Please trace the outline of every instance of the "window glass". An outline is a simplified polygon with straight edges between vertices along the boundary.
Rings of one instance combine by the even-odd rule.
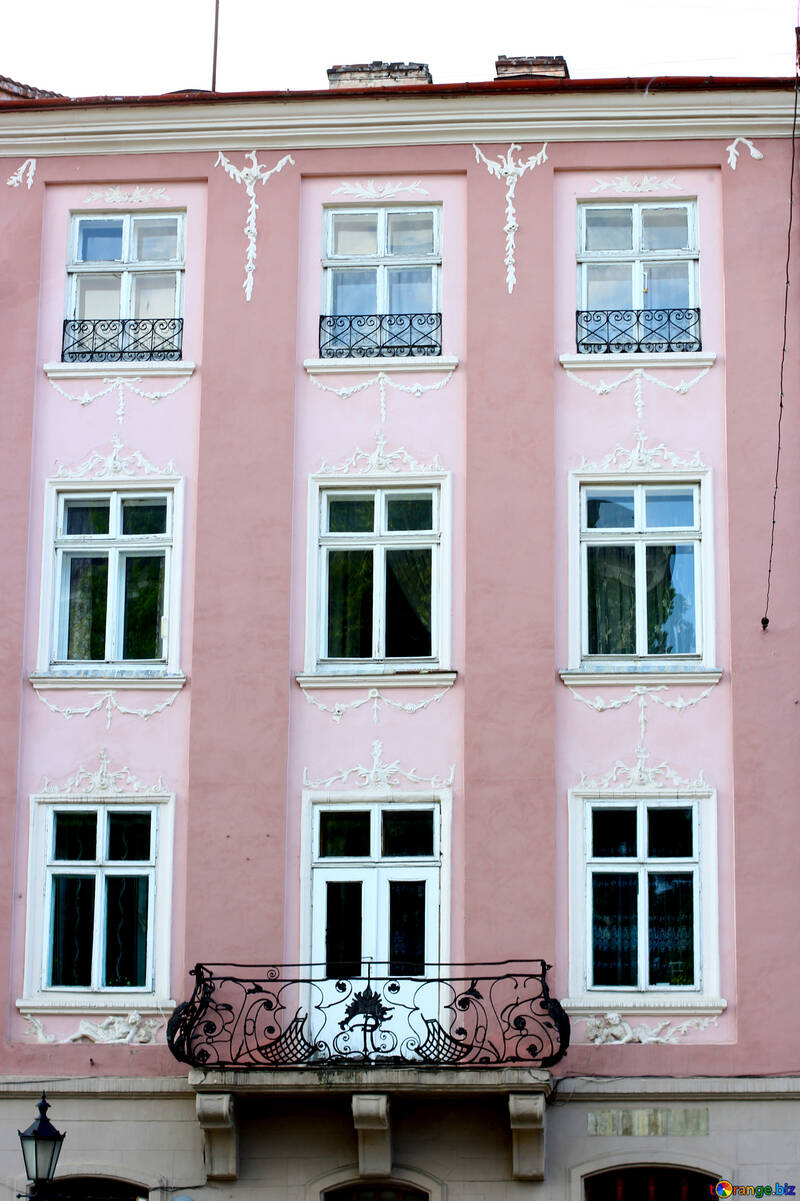
[[[433,294],[433,267],[412,268],[390,268],[387,273],[388,283],[388,312],[392,314],[417,313],[428,313],[432,312]],[[387,332],[391,333],[391,325]]]
[[[175,261],[178,257],[178,220],[174,217],[134,220],[133,257],[140,261]]]
[[[350,256],[359,255],[375,255],[378,250],[377,232],[378,218],[376,213],[367,214],[351,213],[334,213],[332,219],[333,243],[333,254]]]
[[[67,658],[71,660],[103,660],[105,656],[108,583],[108,557],[93,557],[71,556],[68,561],[68,571]]]
[[[91,985],[94,920],[95,880],[93,876],[54,875],[52,879],[52,915],[49,975],[49,982],[52,986],[71,987],[87,987]]]
[[[631,209],[619,206],[611,208],[589,208],[585,209],[586,227],[586,250],[631,250],[633,246],[633,222]]]
[[[408,857],[431,856],[434,850],[433,833],[433,815],[432,811],[384,809],[382,813],[382,855],[389,857]]]
[[[660,858],[691,857],[693,853],[693,825],[691,808],[685,807],[674,808],[652,807],[647,810],[647,856]]]
[[[644,308],[652,310],[663,308],[687,308],[690,302],[689,281],[690,264],[685,261],[675,263],[646,263],[643,268],[645,277],[644,300]]]
[[[692,489],[682,490],[677,488],[662,492],[649,489],[645,491],[646,524],[648,528],[661,528],[694,527],[694,494]]]
[[[632,489],[618,492],[598,491],[586,489],[586,521],[588,529],[615,528],[634,528],[634,494]]]
[[[328,881],[326,885],[326,977],[331,978],[348,978],[361,975],[362,941],[362,883],[358,881]]]
[[[147,876],[114,876],[106,876],[106,926],[104,986],[111,988],[144,987],[146,983],[147,926],[149,882]]]
[[[54,816],[54,845],[53,858],[57,860],[79,861],[94,860],[97,854],[97,815],[92,812],[56,812]]]
[[[78,262],[103,262],[120,261],[122,257],[123,221],[103,221],[81,220],[79,227],[78,248]]]
[[[400,550],[387,550],[386,556],[386,657],[426,657],[431,655],[431,566],[432,556],[430,548],[411,548]]]
[[[168,318],[173,316],[175,309],[177,278],[175,273],[140,273],[132,279],[133,318]]]
[[[165,533],[167,528],[167,503],[165,499],[149,498],[133,498],[122,500],[122,534],[127,535],[153,535]]]
[[[332,282],[332,293],[331,298],[332,314],[341,316],[372,315],[377,312],[377,271],[373,268],[338,269],[331,270]]]
[[[121,275],[114,273],[101,275],[81,275],[77,281],[77,295],[76,314],[79,319],[90,320],[98,320],[103,319],[116,320],[120,318],[120,303]]]
[[[688,209],[677,207],[642,209],[642,248],[647,251],[658,250],[687,249],[689,245]]]
[[[373,555],[370,549],[358,550],[330,550],[328,554],[328,656],[338,658],[368,658],[372,656]]]
[[[638,876],[632,873],[596,873],[592,874],[592,977],[594,986],[635,986],[637,982],[638,936]]]
[[[64,505],[65,525],[65,533],[69,535],[98,535],[109,534],[109,501],[105,499],[82,499],[80,500],[66,500]]]
[[[387,527],[389,531],[396,531],[417,530],[428,531],[433,528],[433,498],[429,496],[389,497],[387,501]]]
[[[610,310],[615,309],[627,310],[633,308],[633,267],[629,264],[597,264],[593,263],[586,266],[586,301],[588,309]]]
[[[649,922],[648,938],[649,954],[649,976],[651,985],[690,986],[694,984],[694,904],[692,875],[688,873],[649,873],[648,878],[648,900]]]
[[[635,857],[637,853],[637,811],[633,809],[615,809],[603,807],[592,811],[592,854],[595,858],[602,857]]]
[[[389,885],[389,974],[396,976],[423,975],[425,966],[425,881],[402,881],[390,880]]]
[[[623,654],[627,655],[636,653],[636,617],[635,550],[633,546],[602,546],[587,547],[588,653],[602,655]]]
[[[370,497],[340,497],[330,496],[328,502],[328,528],[330,532],[372,532],[374,528],[374,499]]]
[[[388,232],[388,252],[394,254],[414,256],[434,253],[434,215],[430,212],[418,213],[390,213],[387,218]]]
[[[161,619],[164,609],[164,555],[141,556],[125,555],[124,560],[124,621],[122,659],[158,659],[161,655]]]
[[[365,857],[370,855],[370,811],[334,812],[320,813],[319,851],[320,857]]]
[[[147,813],[118,813],[110,812],[108,816],[108,845],[107,856],[110,861],[148,861],[151,856],[151,815]]]
[[[679,545],[646,546],[646,569],[648,644],[648,654],[692,654],[696,648],[696,632],[694,546],[690,544]]]

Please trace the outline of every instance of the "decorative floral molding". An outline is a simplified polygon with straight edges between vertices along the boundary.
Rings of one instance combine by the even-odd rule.
[[[756,160],[760,160],[764,158],[764,154],[758,150],[750,139],[742,136],[738,136],[726,147],[728,154],[728,164],[732,170],[736,169],[738,159],[740,153],[737,149],[737,145],[740,143],[748,148],[751,158]]]
[[[694,379],[687,381],[682,379],[678,384],[672,385],[647,372],[644,368],[634,368],[622,378],[611,383],[604,381],[594,384],[566,368],[566,373],[570,379],[599,396],[604,396],[633,381],[634,387],[634,400],[637,417],[642,418],[644,409],[643,384],[645,380],[663,389],[679,395],[686,395],[712,368],[706,367]]]
[[[623,448],[620,443],[599,462],[590,461],[583,457],[578,470],[595,471],[631,471],[645,469],[657,470],[663,467],[688,469],[707,467],[698,450],[691,459],[682,458],[669,450],[663,442],[653,447],[646,446],[649,438],[639,426],[636,430],[636,443],[632,449]]]
[[[115,796],[139,793],[150,795],[166,795],[169,791],[164,785],[161,776],[154,785],[145,785],[126,766],[116,770],[111,770],[109,757],[105,748],[100,749],[98,766],[93,772],[81,765],[75,773],[61,784],[56,784],[46,777],[40,794],[50,796],[87,795],[98,795]]]
[[[379,722],[379,712],[381,705],[412,715],[425,710],[434,703],[438,703],[453,685],[449,684],[446,688],[420,702],[397,702],[386,696],[377,688],[370,689],[365,697],[352,702],[337,702],[330,706],[320,703],[306,688],[301,689],[308,703],[321,712],[331,715],[335,723],[339,724],[348,711],[355,711],[366,705],[371,703],[373,707],[373,721],[376,726]]]
[[[86,388],[81,396],[72,395],[62,388],[52,378],[48,381],[58,393],[67,399],[85,407],[115,392],[117,393],[118,403],[116,414],[119,424],[123,425],[125,414],[125,388],[136,396],[149,400],[154,404],[173,395],[187,385],[189,379],[188,375],[167,391],[157,391],[149,392],[136,386],[141,381],[141,377],[119,377],[106,377],[101,381],[106,386],[93,394]]]
[[[16,187],[20,187],[25,176],[28,190],[31,188],[34,180],[37,163],[36,158],[27,158],[7,180],[7,186]]]
[[[612,191],[617,194],[632,193],[636,194],[658,192],[670,190],[681,191],[681,186],[674,177],[644,176],[634,180],[629,176],[617,176],[610,180],[597,179],[595,186],[589,190],[593,193]]]
[[[373,178],[363,182],[359,181],[354,183],[342,180],[339,187],[333,190],[332,195],[340,194],[359,199],[374,200],[384,200],[396,197],[399,193],[406,192],[422,195],[429,195],[428,190],[421,186],[421,179],[410,182],[393,182],[377,183]]]
[[[335,394],[343,399],[348,399],[354,395],[377,385],[379,386],[379,407],[381,424],[385,423],[386,417],[386,387],[400,392],[417,397],[427,393],[439,391],[448,385],[453,374],[449,373],[437,383],[428,385],[417,383],[406,385],[397,383],[387,374],[381,371],[374,376],[358,384],[337,388],[322,383],[313,373],[308,376],[316,387],[323,391]]]
[[[83,204],[100,202],[107,205],[133,205],[165,203],[172,202],[165,186],[154,186],[138,185],[128,188],[118,185],[111,185],[101,188],[92,188],[84,199]]]
[[[161,478],[178,477],[172,460],[163,468],[156,467],[144,457],[141,451],[133,450],[127,455],[120,454],[123,444],[115,434],[112,439],[112,450],[104,456],[99,450],[94,450],[82,463],[74,467],[59,465],[54,478],[75,480],[83,479],[136,478],[141,474],[145,476],[155,475]]]
[[[718,1020],[716,1016],[700,1018],[694,1017],[675,1024],[668,1018],[658,1021],[655,1025],[639,1024],[632,1026],[617,1012],[609,1012],[582,1019],[584,1023],[584,1034],[586,1041],[595,1045],[652,1044],[674,1044],[691,1030],[705,1029],[710,1025],[717,1026]]]
[[[516,281],[515,254],[515,237],[519,226],[516,219],[514,200],[517,183],[526,171],[534,169],[548,161],[546,152],[548,143],[543,143],[542,149],[535,155],[524,161],[514,161],[513,151],[522,149],[521,145],[512,143],[506,155],[501,155],[499,161],[488,160],[477,145],[473,143],[477,163],[483,162],[494,177],[505,181],[506,193],[505,223],[504,232],[506,236],[505,247],[506,282],[509,295],[513,292]]]
[[[409,771],[401,770],[398,759],[388,764],[382,761],[383,743],[380,739],[372,742],[372,766],[366,767],[360,763],[353,767],[341,770],[324,780],[310,780],[308,773],[308,769],[304,767],[304,786],[310,788],[327,788],[336,783],[347,784],[351,776],[356,776],[355,785],[364,788],[387,788],[400,787],[405,783],[421,784],[433,788],[450,787],[454,780],[455,766],[451,766],[449,778],[445,779],[434,776],[428,778],[419,776],[413,768]]]
[[[430,464],[421,464],[403,447],[387,453],[385,449],[387,441],[381,432],[377,430],[375,451],[368,453],[357,447],[353,454],[341,464],[331,465],[324,459],[316,474],[325,475],[347,474],[351,471],[363,475],[379,472],[400,472],[401,468],[410,472],[438,472],[443,470],[437,454]]]
[[[96,695],[100,698],[95,704],[89,707],[78,708],[72,707],[60,707],[47,700],[41,691],[37,690],[36,694],[41,702],[51,711],[60,715],[69,720],[74,717],[86,717],[102,709],[106,711],[106,729],[110,728],[113,714],[116,711],[123,715],[134,716],[146,721],[153,716],[159,714],[172,705],[181,692],[176,690],[167,700],[151,709],[138,708],[131,708],[121,705],[116,699],[114,690],[90,691],[88,695]]]
[[[257,250],[257,228],[256,215],[259,207],[256,200],[255,189],[257,183],[266,184],[270,177],[279,172],[288,164],[295,166],[295,161],[290,154],[285,155],[274,167],[268,170],[257,161],[257,151],[250,152],[245,157],[251,159],[251,166],[242,168],[235,167],[220,150],[215,166],[222,166],[225,171],[236,183],[243,184],[249,200],[247,218],[243,230],[247,239],[247,248],[245,260],[245,276],[243,285],[246,301],[250,301],[253,289]]]
[[[66,1044],[78,1042],[88,1042],[98,1044],[119,1044],[138,1045],[151,1044],[156,1041],[156,1034],[166,1024],[162,1018],[146,1018],[136,1011],[132,1011],[125,1016],[119,1015],[111,1015],[99,1022],[84,1018],[80,1020],[77,1030],[64,1038],[58,1039],[52,1034],[47,1033],[42,1020],[33,1015],[24,1015],[36,1036],[37,1042],[50,1044],[57,1043]]]

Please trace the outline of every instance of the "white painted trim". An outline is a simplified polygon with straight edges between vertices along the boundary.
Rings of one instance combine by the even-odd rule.
[[[558,361],[564,369],[571,371],[614,369],[629,371],[635,368],[675,368],[683,370],[690,367],[706,368],[713,366],[717,359],[716,353],[708,351],[693,352],[651,353],[562,354]]]
[[[405,673],[397,673],[390,669],[383,675],[378,664],[375,671],[356,674],[334,674],[298,673],[295,678],[298,685],[304,690],[313,691],[330,689],[381,688],[428,688],[451,687],[455,682],[458,674],[454,671],[412,671]]]
[[[690,667],[682,670],[675,668],[668,668],[662,671],[649,667],[642,668],[638,663],[626,667],[622,666],[617,670],[608,669],[594,670],[589,664],[580,669],[568,669],[558,673],[563,683],[569,687],[623,686],[630,688],[639,685],[712,685],[719,682],[723,674],[721,669],[708,670]]]
[[[454,356],[421,356],[416,358],[397,359],[387,358],[355,358],[345,359],[323,358],[311,358],[303,360],[303,367],[310,376],[357,374],[431,373],[435,372],[451,374],[459,364],[459,359]]]
[[[188,361],[162,362],[145,361],[140,362],[77,363],[57,362],[44,363],[42,369],[49,379],[82,378],[106,380],[112,378],[141,378],[191,377],[196,368],[196,363]]]
[[[614,992],[596,993],[584,993],[578,996],[562,999],[561,1004],[572,1018],[592,1017],[603,1011],[622,1013],[634,1013],[638,1016],[664,1016],[665,1012],[678,1014],[682,1017],[694,1015],[703,1016],[719,1016],[728,1008],[725,998],[709,996],[700,998],[671,995],[662,1003],[655,1003],[651,994],[640,995],[627,993],[622,996]]]
[[[182,689],[188,681],[183,673],[156,675],[117,675],[104,671],[98,675],[74,675],[43,672],[30,673],[29,681],[36,692],[56,690],[93,690],[103,689],[144,691],[157,690],[166,690],[173,691]]]
[[[16,1000],[15,1005],[21,1015],[88,1013],[101,1012],[106,1016],[127,1015],[133,1010],[144,1015],[158,1015],[168,1020],[177,1003],[173,999],[151,1000],[149,994],[135,994],[91,993],[87,991],[78,998],[70,992],[68,1000],[55,999],[51,1001],[44,998],[33,1000],[24,997]]]

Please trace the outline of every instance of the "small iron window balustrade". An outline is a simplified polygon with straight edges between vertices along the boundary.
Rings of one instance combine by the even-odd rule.
[[[66,319],[63,324],[62,362],[180,361],[182,349],[183,319],[174,317],[159,318],[124,318]]]
[[[691,352],[702,350],[699,308],[655,308],[646,309],[578,310],[576,314],[577,335],[577,352],[584,354]]]
[[[458,965],[461,975],[377,975],[354,978],[325,978],[325,965],[250,966],[197,964],[192,973],[196,981],[192,999],[178,1006],[168,1023],[167,1043],[178,1061],[203,1069],[356,1066],[475,1067],[517,1063],[530,1067],[548,1067],[559,1061],[567,1051],[570,1035],[569,1020],[558,1001],[550,996],[545,976],[549,967],[543,960]]]
[[[441,337],[442,313],[413,313],[409,314],[373,314],[321,316],[319,345],[321,358],[382,357],[416,357],[441,355],[442,346]]]

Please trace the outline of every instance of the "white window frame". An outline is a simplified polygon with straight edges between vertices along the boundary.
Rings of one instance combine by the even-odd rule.
[[[179,671],[183,496],[182,480],[153,476],[144,478],[115,478],[111,480],[48,480],[45,503],[45,527],[42,557],[42,587],[38,671],[92,677],[174,674]],[[106,639],[107,660],[69,660],[61,656],[65,653],[66,564],[71,553],[92,554],[94,550],[109,557]],[[162,617],[162,655],[154,660],[121,659],[123,615],[120,599],[124,581],[122,574],[125,553],[148,552],[165,553],[164,610]],[[167,502],[167,532],[163,535],[121,535],[118,522],[122,500],[166,497]],[[63,535],[65,500],[94,500],[110,497],[110,535]]]
[[[23,1011],[107,1009],[116,1006],[142,1010],[165,1009],[175,1004],[169,997],[171,924],[174,794],[144,791],[133,793],[59,795],[48,793],[33,794],[30,799],[30,827],[25,960],[24,997],[16,1003]],[[52,859],[54,813],[63,811],[98,812],[98,827],[105,827],[108,812],[145,812],[151,815],[152,864],[131,861],[109,862],[89,861],[79,870],[65,863],[63,874],[96,876],[95,921],[91,987],[50,986],[49,982],[51,926],[51,879],[59,870],[59,862]],[[146,875],[151,879],[148,902],[147,981],[145,987],[111,988],[102,986],[102,881],[106,875]]]
[[[593,1014],[604,1008],[613,1011],[646,1010],[670,1010],[721,1013],[727,1003],[720,997],[718,855],[717,850],[717,797],[714,789],[680,787],[675,790],[645,788],[623,792],[576,788],[569,792],[569,997],[564,1003],[570,1012]],[[590,881],[592,870],[606,863],[610,872],[679,871],[695,871],[695,983],[689,986],[647,985],[641,975],[647,971],[648,931],[642,920],[647,900],[639,897],[639,985],[595,987],[591,982],[592,952],[591,901]],[[694,854],[691,859],[648,859],[641,844],[638,856],[622,859],[594,860],[591,855],[591,812],[600,808],[692,807],[693,813]],[[640,843],[643,836],[641,816],[637,819]]]
[[[355,478],[345,475],[319,475],[311,477],[309,485],[305,672],[329,675],[390,674],[398,672],[425,672],[449,668],[451,651],[451,561],[450,538],[451,521],[449,473],[381,473]],[[367,543],[385,548],[393,543],[406,546],[432,547],[431,620],[431,656],[420,659],[386,657],[378,652],[369,658],[349,659],[331,659],[322,653],[327,647],[327,585],[326,552],[333,544],[344,549],[349,544],[362,547]],[[383,498],[387,495],[416,494],[424,491],[434,493],[432,532],[399,531],[391,534],[328,535],[324,533],[324,508],[328,493],[357,496],[375,492]],[[373,587],[373,646],[377,652],[382,649],[384,591],[376,575]]]
[[[138,212],[72,212],[71,219],[67,267],[65,312],[69,320],[78,320],[78,279],[83,275],[117,274],[121,275],[119,319],[133,318],[133,288],[134,276],[142,274],[176,274],[174,312],[158,315],[165,318],[182,317],[185,265],[185,211],[167,210],[148,210]],[[134,260],[132,256],[134,219],[138,221],[158,220],[166,218],[177,218],[177,258],[168,260]],[[83,262],[78,260],[80,224],[84,221],[122,223],[122,258],[118,260],[107,260]]]
[[[715,662],[715,620],[714,551],[711,473],[707,468],[688,472],[653,472],[624,474],[608,472],[570,472],[568,507],[569,533],[569,670],[579,670],[582,666],[595,674],[653,669],[666,672],[672,667],[684,674],[689,670],[712,670]],[[671,541],[690,542],[696,546],[695,562],[696,650],[690,654],[651,654],[646,651],[646,602],[644,568],[644,545]],[[588,655],[588,593],[586,546],[602,542],[637,544],[637,653],[630,655]],[[637,514],[641,516],[632,530],[584,531],[584,492],[586,488],[634,489]],[[695,489],[695,530],[689,532],[685,527],[645,530],[642,515],[644,488],[665,489],[689,486]]]
[[[389,314],[387,280],[388,268],[408,268],[433,266],[432,277],[431,313],[441,312],[441,205],[384,205],[362,206],[338,205],[325,208],[323,226],[321,313],[332,316],[332,290],[333,268],[360,268],[375,267],[377,271],[376,296],[376,315]],[[428,255],[404,255],[388,253],[388,215],[416,214],[429,211],[433,216],[433,252]],[[373,255],[334,255],[333,250],[333,217],[339,214],[357,216],[376,215],[378,222],[377,253]]]

